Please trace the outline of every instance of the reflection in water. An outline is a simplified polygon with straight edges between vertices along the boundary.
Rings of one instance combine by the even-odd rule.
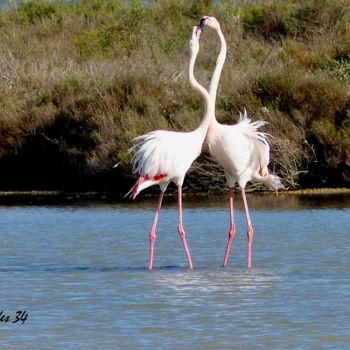
[[[172,273],[166,274],[159,270],[158,273],[153,274],[155,286],[166,287],[173,290],[178,294],[185,293],[189,290],[199,293],[213,293],[218,292],[223,295],[230,295],[231,293],[248,290],[262,290],[269,287],[273,283],[280,280],[280,276],[274,275],[270,275],[268,271],[262,270],[264,269],[254,268],[252,270],[242,269],[223,268],[212,270],[198,268],[193,271],[183,271],[176,273]]]
[[[19,328],[9,322],[0,324],[2,335],[1,344],[5,349],[35,344],[35,349],[47,349],[49,338],[51,348],[82,348],[135,349],[254,349],[346,349],[350,342],[348,327],[350,291],[349,287],[350,257],[350,201],[348,195],[331,196],[249,195],[255,229],[252,270],[246,269],[246,226],[239,195],[237,199],[238,212],[236,216],[237,228],[228,268],[221,267],[228,230],[227,196],[202,198],[186,197],[184,217],[187,236],[195,266],[193,271],[186,268],[186,262],[176,228],[176,201],[171,197],[166,198],[165,207],[161,213],[157,238],[154,271],[147,271],[148,232],[152,219],[155,200],[143,199],[125,203],[91,202],[41,206],[0,206],[0,238],[2,242],[0,260],[0,294],[4,314],[15,315],[17,310],[26,310],[29,315],[25,324]]]
[[[280,193],[277,195],[271,192],[264,192],[260,194],[247,193],[250,208],[258,210],[293,210],[329,208],[350,208],[350,190],[344,190],[344,192],[329,192],[328,194],[308,193]],[[86,199],[79,199],[79,196],[73,197],[57,197],[43,196],[23,196],[15,197],[1,195],[0,206],[7,207],[20,205],[58,206],[76,208],[86,207],[99,208],[106,210],[116,208],[123,210],[142,209],[154,209],[158,197],[143,197],[141,196],[134,200],[127,198],[121,200],[108,199],[108,197],[104,197],[98,200]],[[228,208],[228,195],[216,195],[212,194],[204,195],[184,195],[183,203],[186,208],[194,209],[205,208]],[[177,202],[177,198],[176,194],[166,194],[163,206],[165,208],[173,207]],[[235,206],[241,210],[243,209],[242,198],[238,189],[235,194]]]
[[[256,194],[248,194],[248,203],[251,208],[258,210],[293,210],[328,208],[346,208],[350,207],[350,193],[328,194],[329,195],[315,194],[277,194],[270,193]],[[183,200],[183,204],[185,208],[228,208],[228,195],[210,195],[208,196],[185,196]],[[130,200],[125,204],[128,209],[154,207],[156,199],[151,198],[139,198],[132,202]],[[164,203],[165,207],[176,204],[176,198],[173,196],[166,196]],[[243,210],[243,205],[241,196],[238,190],[236,196],[235,205],[238,209]]]

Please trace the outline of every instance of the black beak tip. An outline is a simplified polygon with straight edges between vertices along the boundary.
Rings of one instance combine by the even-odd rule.
[[[198,27],[199,27],[202,31],[205,25],[205,18],[202,18],[199,23]]]

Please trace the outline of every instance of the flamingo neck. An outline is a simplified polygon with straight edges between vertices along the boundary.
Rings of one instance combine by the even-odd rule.
[[[217,32],[218,35],[220,39],[221,45],[220,53],[219,54],[216,63],[215,69],[210,83],[209,90],[210,99],[213,101],[212,104],[212,109],[211,113],[212,119],[212,123],[216,123],[215,113],[215,109],[216,95],[220,78],[225,60],[227,52],[227,47],[225,39],[223,34],[220,28]]]
[[[194,76],[194,67],[198,52],[191,56],[189,67],[189,79],[191,86],[202,98],[204,102],[204,114],[201,122],[199,126],[195,131],[199,132],[203,140],[206,136],[207,130],[211,121],[212,117],[210,112],[213,110],[212,104],[212,100],[207,90],[201,85],[198,82]]]

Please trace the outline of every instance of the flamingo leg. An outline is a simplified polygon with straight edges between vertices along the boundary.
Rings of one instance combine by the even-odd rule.
[[[182,186],[178,186],[178,230],[180,237],[182,241],[185,252],[189,266],[190,269],[193,269],[192,259],[191,258],[185,235],[185,232],[183,227],[182,216]]]
[[[234,214],[234,189],[235,188],[229,187],[229,197],[230,217],[230,225],[227,244],[224,259],[223,266],[226,267],[228,263],[228,259],[233,240],[235,233]]]
[[[252,262],[252,247],[253,233],[254,235],[252,224],[251,222],[249,210],[246,197],[245,189],[243,188],[241,188],[242,197],[244,202],[245,211],[247,224],[248,228],[247,233],[248,242],[247,255],[247,264],[248,268],[251,268]]]
[[[164,195],[164,191],[161,191],[159,197],[157,205],[155,212],[154,218],[150,233],[150,243],[149,262],[149,269],[151,270],[153,267],[153,263],[154,247],[156,235],[156,229],[158,221],[158,219],[162,203]]]

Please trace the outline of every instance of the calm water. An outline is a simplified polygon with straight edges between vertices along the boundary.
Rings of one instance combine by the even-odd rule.
[[[130,203],[72,203],[67,205],[31,206],[0,206],[0,285],[2,317],[7,317],[8,322],[0,322],[0,343],[2,348],[45,349],[57,349],[63,347],[71,349],[335,349],[350,349],[350,196],[281,196],[249,196],[255,232],[253,250],[253,269],[246,269],[246,230],[243,210],[238,197],[236,217],[237,232],[231,252],[230,267],[221,268],[228,228],[227,197],[185,198],[184,222],[195,270],[188,270],[176,228],[176,204],[168,197],[160,217],[153,272],[147,271],[148,249],[148,233],[152,219],[155,200],[140,200]],[[14,323],[17,311],[27,311],[17,317],[27,320]]]

